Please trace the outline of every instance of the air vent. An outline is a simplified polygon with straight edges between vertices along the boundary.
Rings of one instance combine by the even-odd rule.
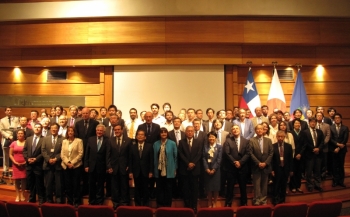
[[[52,81],[67,80],[67,71],[59,70],[49,70],[47,74],[47,81]]]
[[[277,70],[278,76],[280,80],[293,80],[294,75],[293,70]]]

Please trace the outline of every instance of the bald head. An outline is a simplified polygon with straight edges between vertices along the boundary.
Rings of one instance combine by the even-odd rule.
[[[88,120],[90,115],[90,109],[86,107],[85,106],[82,110],[82,117],[84,120]]]

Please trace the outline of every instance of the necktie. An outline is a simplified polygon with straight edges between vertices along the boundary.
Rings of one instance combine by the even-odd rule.
[[[284,165],[284,157],[283,159],[284,155],[283,144],[278,145],[280,146],[279,155],[280,153],[280,160],[281,158],[280,163],[281,167],[285,166]]]
[[[86,119],[84,122],[85,134],[87,133],[88,125],[88,121]]]
[[[151,128],[150,124],[147,124],[147,135],[150,135]]]
[[[117,137],[117,149],[119,153],[120,147],[120,137]]]
[[[35,136],[34,139],[32,147],[32,155],[34,153],[37,145],[37,138],[39,138]]]
[[[337,134],[339,137],[340,126],[338,125],[336,125]]]
[[[180,135],[179,131],[176,131],[176,140],[177,146],[179,144],[180,136]]]
[[[54,136],[53,141],[53,150],[55,148],[56,142],[56,138]]]
[[[74,124],[74,118],[71,118],[70,124],[71,128]]]
[[[141,159],[142,153],[142,145],[140,143],[139,148],[139,156]]]
[[[237,147],[238,153],[239,151],[239,147],[240,149],[239,144],[239,143],[237,139],[235,139],[235,143]]]
[[[320,129],[320,123],[318,123],[318,129]]]
[[[11,126],[11,117],[8,117],[9,121],[9,126]]]
[[[131,124],[129,131],[129,138],[134,138],[134,119],[133,121],[132,119]]]
[[[190,152],[191,152],[192,144],[191,145],[191,140],[188,140],[188,143]]]
[[[196,131],[195,134],[195,138],[198,138],[198,131]]]
[[[101,147],[101,138],[98,138],[97,149],[99,151]]]
[[[261,151],[262,155],[263,153],[263,142],[262,138],[259,138],[259,144]]]
[[[316,130],[314,129],[312,130],[313,134],[314,146],[316,146],[317,139]]]

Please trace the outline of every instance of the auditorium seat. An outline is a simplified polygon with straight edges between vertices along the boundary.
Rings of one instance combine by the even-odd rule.
[[[270,206],[240,206],[242,207],[238,207],[236,213],[236,217],[250,217],[254,216],[261,217],[271,217],[272,209]]]
[[[117,208],[116,213],[117,217],[141,217],[139,216],[146,217],[153,217],[153,211],[150,207],[140,206],[121,206]]]
[[[323,201],[316,201],[312,202],[309,206],[308,213],[307,217],[318,217],[322,216],[329,217],[335,217],[339,216],[341,211],[342,205],[342,201],[338,200],[325,200]]]
[[[156,210],[155,216],[158,217],[195,217],[194,211],[192,209],[188,208],[175,208],[165,207],[161,207]]]
[[[78,207],[78,216],[81,217],[115,217],[114,210],[111,208],[113,207],[102,205],[82,205]]]
[[[61,216],[68,217],[77,217],[76,212],[73,206],[65,204],[58,204],[44,203],[41,207],[42,216],[45,217],[63,217]]]
[[[8,217],[8,214],[5,203],[2,201],[0,201],[0,216],[3,217]]]
[[[12,201],[14,202],[8,202],[6,205],[9,216],[10,217],[21,217],[25,216],[36,217],[41,217],[41,213],[39,209],[37,204],[33,203],[21,202],[16,202]]]
[[[285,203],[283,204],[279,204],[274,207],[273,216],[274,217],[306,217],[307,213],[308,207],[306,203]]]
[[[234,213],[232,208],[228,207],[222,207],[218,208],[202,208],[198,209],[197,216],[198,217],[212,217],[216,216],[223,217],[233,217]]]

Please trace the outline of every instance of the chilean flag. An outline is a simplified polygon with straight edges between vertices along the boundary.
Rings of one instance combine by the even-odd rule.
[[[276,69],[275,67],[271,84],[267,102],[267,106],[269,107],[269,114],[273,113],[273,110],[277,108],[283,112],[287,111],[286,110],[286,102],[285,98],[281,84],[279,80],[278,74]]]
[[[255,84],[251,69],[251,67],[249,67],[249,70],[245,87],[244,86],[243,94],[240,101],[239,106],[241,108],[247,109],[249,108],[251,112],[251,117],[256,116],[255,112],[255,108],[261,106],[260,98]]]

